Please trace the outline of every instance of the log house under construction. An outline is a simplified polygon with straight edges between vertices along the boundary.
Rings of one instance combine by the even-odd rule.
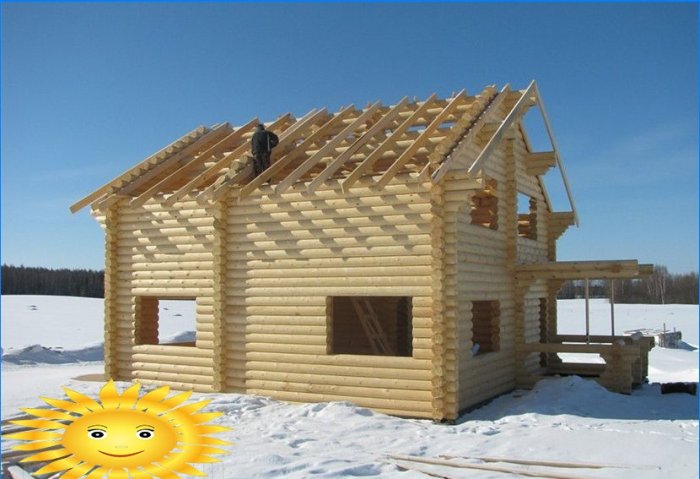
[[[420,102],[404,98],[393,106],[342,107],[337,113],[317,108],[298,118],[288,113],[265,125],[280,136],[269,169],[254,178],[249,142],[259,119],[234,128],[227,123],[197,128],[72,205],[73,213],[88,205],[105,230],[105,376],[207,392],[251,393],[304,402],[347,400],[388,414],[453,421],[463,410],[515,388],[530,386],[545,373],[577,373],[591,374],[612,391],[627,392],[646,377],[646,355],[653,342],[616,336],[561,336],[556,333],[556,294],[565,279],[630,278],[650,273],[650,268],[633,261],[556,262],[556,240],[578,220],[561,159],[535,81],[523,90],[490,86],[474,96],[462,91],[443,100],[434,95]],[[196,301],[196,340],[188,343],[159,344],[159,300],[188,299]],[[525,114],[539,109],[553,147],[547,151],[533,151],[523,124]],[[542,177],[558,170],[569,196],[570,210],[553,212]],[[559,359],[557,352],[586,352],[603,356],[606,365],[567,364]]]

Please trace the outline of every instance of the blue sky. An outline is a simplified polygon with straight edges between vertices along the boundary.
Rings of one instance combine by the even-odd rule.
[[[441,97],[464,88],[473,93],[490,84],[523,88],[534,78],[539,84],[569,177],[582,225],[569,230],[559,243],[560,260],[633,258],[667,266],[672,273],[698,270],[698,5],[633,3],[605,4],[484,3],[278,4],[180,3],[120,4],[2,3],[2,262],[8,264],[102,269],[103,265],[103,232],[86,211],[70,215],[69,205],[196,126],[228,121],[236,126],[256,116],[268,121],[288,111],[300,116],[316,106],[336,110],[350,103],[361,105],[378,100],[390,105],[404,96],[424,98],[436,91]],[[537,131],[539,120],[530,113],[527,124]]]

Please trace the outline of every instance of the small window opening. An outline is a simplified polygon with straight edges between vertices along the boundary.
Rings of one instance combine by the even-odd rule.
[[[518,236],[531,239],[537,239],[537,203],[536,199],[523,193],[518,193]]]
[[[412,356],[412,298],[408,297],[329,297],[328,302],[331,339],[329,343],[331,354],[352,354],[386,356]]]
[[[498,301],[472,301],[472,355],[479,355],[499,350],[500,340],[500,306]]]
[[[484,190],[474,193],[471,197],[470,201],[471,213],[471,224],[479,225],[494,230],[498,230],[498,198],[495,193],[496,192],[497,182],[494,180],[489,180]]]
[[[136,344],[164,344],[184,346],[195,346],[196,318],[196,300],[192,298],[162,298],[147,296],[140,296],[136,298],[135,313],[135,336]]]

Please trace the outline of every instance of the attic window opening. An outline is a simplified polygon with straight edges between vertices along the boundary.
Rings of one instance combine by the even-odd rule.
[[[471,224],[482,226],[494,230],[498,230],[498,198],[496,195],[497,182],[494,180],[489,180],[484,190],[474,193],[470,199],[470,208]]]
[[[497,352],[500,348],[500,301],[489,300],[485,301],[472,301],[472,355],[475,356],[491,352]]]
[[[329,344],[330,354],[345,354],[412,357],[412,298],[403,296],[383,296],[341,297],[327,297],[328,324],[330,337]]]
[[[518,236],[521,237],[536,240],[537,238],[537,200],[534,198],[524,193],[518,192],[518,211],[517,215],[518,227]]]
[[[135,344],[142,344],[159,345],[195,346],[196,316],[196,298],[182,298],[143,296],[136,296],[135,301]]]

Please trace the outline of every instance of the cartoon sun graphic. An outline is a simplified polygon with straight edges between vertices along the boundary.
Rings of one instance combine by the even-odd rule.
[[[9,434],[4,438],[29,441],[12,449],[24,451],[38,451],[20,462],[49,462],[34,473],[38,475],[62,472],[61,479],[77,479],[86,475],[88,479],[149,479],[153,477],[178,479],[177,473],[201,476],[207,475],[190,464],[220,462],[213,454],[227,454],[227,451],[213,446],[231,445],[230,443],[207,435],[227,431],[231,428],[206,423],[222,415],[222,412],[198,413],[210,400],[184,404],[192,393],[184,392],[168,397],[169,387],[165,386],[148,392],[139,398],[140,384],[136,383],[120,394],[112,380],[99,391],[99,402],[78,392],[64,388],[69,400],[40,398],[55,409],[26,408],[21,410],[38,419],[15,420],[11,422],[31,429]]]

